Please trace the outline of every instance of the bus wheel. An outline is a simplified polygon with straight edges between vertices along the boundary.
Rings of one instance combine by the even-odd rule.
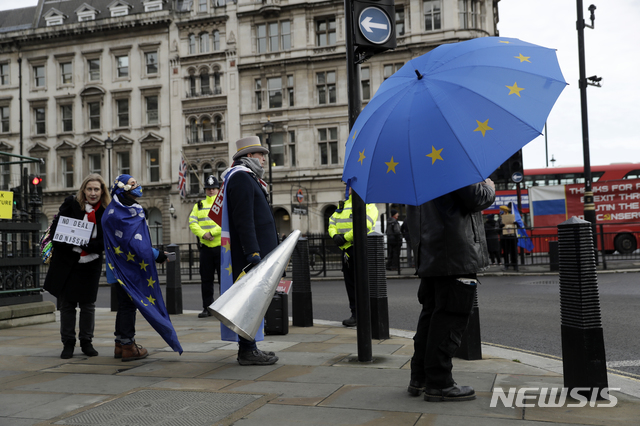
[[[621,254],[630,254],[636,250],[637,246],[635,237],[631,234],[621,234],[617,236],[614,241],[614,246],[617,251]]]

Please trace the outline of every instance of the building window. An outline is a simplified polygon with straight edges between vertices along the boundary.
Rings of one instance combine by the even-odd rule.
[[[261,24],[257,26],[257,52],[260,53],[265,53],[267,50],[267,45],[266,24]]]
[[[0,190],[5,191],[9,190],[11,182],[11,166],[8,164],[4,164],[0,166]],[[1,156],[0,161],[5,163],[11,161],[9,157],[5,156]]]
[[[255,88],[256,106],[257,110],[261,110],[262,108],[262,88],[261,79],[256,79],[255,82]]]
[[[211,95],[210,80],[209,74],[208,73],[204,73],[200,75],[200,81],[201,91],[202,95]]]
[[[441,29],[441,0],[427,0],[423,2],[425,22],[425,31],[431,31]]]
[[[89,173],[101,174],[102,173],[101,166],[101,154],[97,153],[93,154],[89,154]]]
[[[371,99],[370,86],[370,67],[362,67],[360,75],[361,81],[361,87],[362,101]]]
[[[0,107],[0,131],[3,133],[8,133],[10,130],[10,107],[8,106],[4,106]]]
[[[213,75],[214,83],[214,94],[221,94],[222,92],[221,86],[220,73],[217,71],[215,71]]]
[[[88,73],[89,81],[99,81],[100,79],[100,60],[101,59],[97,58],[95,59],[91,59],[87,61],[88,65]]]
[[[335,71],[330,71],[326,72],[321,72],[317,73],[317,84],[318,103],[322,105],[327,104],[336,103],[336,75]]]
[[[335,18],[324,18],[316,21],[316,45],[319,47],[334,45],[336,44],[336,25]]]
[[[73,73],[72,68],[72,64],[73,63],[70,62],[66,63],[61,63],[60,65],[61,79],[61,83],[64,84],[72,84],[73,82],[73,78],[72,77]]]
[[[284,139],[285,133],[277,132],[279,133],[272,133],[270,136],[270,141],[271,149],[269,155],[269,161],[271,161],[273,166],[285,166],[285,154]]]
[[[281,38],[281,50],[291,50],[291,25],[289,20],[280,22]]]
[[[43,107],[39,107],[34,109],[35,115],[35,126],[36,134],[40,135],[44,135],[46,132],[46,125],[45,108]]]
[[[276,77],[274,78],[268,78],[267,81],[268,96],[269,104],[269,108],[282,108],[282,81],[281,77]]]
[[[38,65],[40,66],[35,66],[33,67],[35,88],[36,87],[44,87],[45,85],[45,66],[43,65]]]
[[[117,77],[119,78],[128,77],[129,75],[129,59],[128,55],[124,55],[122,56],[118,56],[116,57],[117,65]]]
[[[209,117],[204,117],[202,120],[202,127],[203,141],[206,142],[212,142],[213,140],[213,130],[211,120]]]
[[[295,132],[293,131],[289,131],[289,154],[290,166],[292,167],[296,167],[296,155],[295,136]]]
[[[196,76],[194,75],[190,75],[189,78],[189,92],[190,96],[196,96],[197,91],[196,86]]]
[[[201,13],[206,13],[207,11],[207,0],[198,0],[198,12]]]
[[[146,112],[147,124],[158,124],[159,120],[158,109],[158,96],[154,95],[155,96],[148,96],[144,99],[146,99]]]
[[[209,51],[209,34],[205,32],[200,34],[200,44],[199,49],[200,47],[200,53],[205,53]]]
[[[322,165],[338,164],[338,151],[337,128],[318,129],[318,134],[320,153],[320,161]]]
[[[405,15],[404,8],[405,7],[401,6],[395,8],[395,18],[396,32],[396,36],[401,36],[405,34]]]
[[[116,101],[117,115],[117,123],[118,127],[129,127],[129,99],[120,99]]]
[[[189,34],[188,49],[188,53],[191,54],[195,54],[196,52],[196,38],[194,34]]]
[[[402,63],[398,63],[394,64],[387,64],[383,66],[383,79],[385,80],[389,78],[390,77],[401,68],[404,64]]]
[[[473,29],[482,28],[481,6],[480,1],[476,0],[458,0],[459,24],[460,28],[467,29]]]
[[[257,47],[258,53],[273,52],[291,49],[291,26],[290,21],[287,20],[283,21],[273,22],[257,25],[256,33],[257,35]]]
[[[61,157],[61,166],[63,186],[66,188],[72,188],[74,185],[74,164],[72,156]]]
[[[130,174],[130,157],[129,152],[125,151],[123,152],[118,152],[117,155],[117,163],[118,175],[125,174]]]
[[[214,126],[216,141],[220,141],[224,140],[224,134],[223,128],[222,119],[220,116],[216,116],[214,120]]]
[[[151,149],[147,151],[147,158],[148,182],[160,182],[160,172],[159,149]]]
[[[212,49],[213,51],[217,51],[220,50],[220,34],[218,30],[214,30],[216,31],[213,31],[212,44]]]
[[[189,193],[192,195],[196,195],[200,193],[200,185],[198,177],[198,171],[196,166],[194,165],[190,165],[189,168]]]
[[[158,53],[156,52],[147,52],[146,54],[145,52],[146,74],[148,75],[153,74],[157,74],[158,72]]]
[[[6,85],[10,84],[9,68],[9,64],[7,63],[3,63],[5,64],[0,64],[0,85]]]
[[[287,90],[288,94],[289,106],[292,107],[294,106],[294,80],[293,75],[288,75],[287,78]]]
[[[92,130],[99,130],[101,126],[100,123],[100,102],[91,102],[87,103],[89,115],[89,128]]]
[[[61,105],[62,128],[62,132],[73,132],[73,105]]]

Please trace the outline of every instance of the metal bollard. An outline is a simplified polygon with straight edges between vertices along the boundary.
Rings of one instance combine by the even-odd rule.
[[[182,285],[181,287],[180,253],[179,246],[175,244],[171,244],[167,246],[167,251],[171,253],[175,253],[176,255],[175,261],[167,262],[167,269],[166,298],[165,302],[168,314],[182,314],[183,312]]]
[[[482,359],[480,325],[478,299],[477,288],[472,310],[467,327],[461,339],[461,343],[454,356],[466,360],[477,360]]]
[[[605,350],[601,320],[596,268],[591,223],[572,216],[572,218],[558,225],[561,330],[564,385],[567,389],[588,388],[590,392],[579,392],[588,397],[596,390],[600,395],[601,389],[608,387]]]
[[[292,308],[292,325],[302,327],[313,327],[313,318],[312,297],[310,281],[309,259],[308,238],[299,238],[292,256]]]
[[[377,232],[373,232],[367,235],[367,245],[370,293],[369,297],[371,309],[372,338],[381,340],[389,338],[389,321],[387,292],[383,234]]]

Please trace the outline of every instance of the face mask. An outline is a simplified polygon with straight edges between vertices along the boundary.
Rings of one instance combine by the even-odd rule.
[[[139,186],[130,191],[131,194],[137,197],[142,197],[143,193],[142,188],[143,187]]]

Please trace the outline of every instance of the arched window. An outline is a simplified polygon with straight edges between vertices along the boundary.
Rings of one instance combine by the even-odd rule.
[[[200,76],[201,93],[204,95],[210,95],[211,93],[210,83],[210,79],[209,75],[207,71],[204,71]]]
[[[196,76],[192,74],[189,78],[189,95],[191,96],[195,96],[196,94]]]
[[[189,194],[194,195],[196,195],[200,193],[200,184],[198,178],[198,171],[196,166],[194,165],[190,165],[189,170]]]
[[[220,73],[216,70],[213,75],[214,87],[214,94],[220,94],[222,93],[221,88],[221,84]]]
[[[191,118],[189,123],[190,143],[193,143],[198,142],[198,134],[197,123],[195,118]]]
[[[203,173],[203,181],[206,181],[207,177],[213,174],[213,170],[211,164],[207,163],[205,163],[202,165]]]
[[[209,52],[209,34],[205,32],[200,34],[200,53],[204,53]]]
[[[212,39],[213,51],[217,51],[220,50],[220,34],[218,30],[214,30],[212,36],[213,36]]]
[[[205,117],[200,121],[202,122],[203,140],[205,142],[209,142],[213,141],[213,134],[211,121],[209,117]]]
[[[216,173],[219,181],[222,181],[222,173],[227,169],[227,165],[223,162],[219,162],[216,166]]]
[[[162,215],[159,209],[155,208],[149,209],[148,217],[150,234],[152,245],[156,246],[162,244],[163,238],[162,239],[163,234]]]
[[[215,139],[216,141],[220,141],[224,140],[223,133],[223,131],[222,120],[220,116],[216,116],[218,117],[215,117],[214,125],[215,129]]]
[[[189,34],[189,38],[188,51],[189,54],[195,54],[196,52],[196,36],[193,34]]]

